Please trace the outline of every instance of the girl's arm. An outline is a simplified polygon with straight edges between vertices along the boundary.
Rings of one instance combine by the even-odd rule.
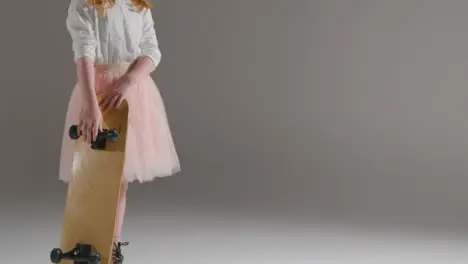
[[[159,64],[161,59],[161,53],[159,47],[154,25],[151,9],[147,8],[144,12],[143,17],[143,34],[142,39],[140,45],[141,50],[141,55],[130,68],[127,75],[132,82],[137,82],[142,79],[150,75],[156,68]]]
[[[137,83],[144,78],[148,77],[154,70],[155,68],[154,64],[150,57],[146,55],[142,55],[132,64],[127,73],[126,76],[131,84],[135,84]]]
[[[82,57],[77,59],[76,63],[77,75],[78,79],[79,87],[81,87],[82,94],[84,97],[84,101],[88,107],[98,107],[99,103],[98,104],[97,96],[95,90],[95,77],[94,62],[90,58],[86,57]]]
[[[98,103],[95,91],[95,79],[94,62],[96,54],[95,53],[97,42],[93,28],[92,11],[92,7],[86,4],[86,0],[71,0],[68,10],[68,15],[66,21],[67,28],[72,39],[74,55],[74,59],[76,63],[77,76],[79,85],[82,89],[85,102],[90,106],[97,106]]]

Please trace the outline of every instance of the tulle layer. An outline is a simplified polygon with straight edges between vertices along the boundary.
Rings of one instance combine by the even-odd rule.
[[[163,100],[156,85],[152,79],[148,77],[140,82],[137,87],[134,87],[126,98],[129,106],[128,129],[125,157],[124,172],[123,176],[125,181],[129,182],[133,181],[144,182],[158,178],[170,176],[180,171],[180,164],[169,126]],[[78,117],[82,107],[82,99],[78,85],[75,85],[68,106],[63,135],[60,162],[59,179],[68,182],[72,179],[75,171],[86,159],[82,151],[73,152],[74,142],[68,137],[68,130],[71,125],[78,123]],[[127,69],[129,64],[111,65],[96,65],[96,91],[100,92],[110,87],[112,82],[118,79]]]

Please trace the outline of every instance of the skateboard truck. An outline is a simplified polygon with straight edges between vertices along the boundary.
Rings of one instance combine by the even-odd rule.
[[[52,263],[59,263],[63,260],[71,260],[75,264],[100,264],[100,256],[98,253],[92,252],[92,247],[88,244],[81,244],[77,243],[75,248],[70,251],[65,253],[59,248],[55,248],[51,251],[50,255],[50,259]]]
[[[97,137],[95,141],[91,141],[91,148],[95,150],[105,150],[106,146],[107,140],[111,140],[109,141],[114,142],[118,139],[118,133],[116,129],[103,129],[103,131],[98,133]],[[76,140],[80,137],[78,134],[78,126],[76,125],[72,125],[69,130],[69,135],[71,139]]]

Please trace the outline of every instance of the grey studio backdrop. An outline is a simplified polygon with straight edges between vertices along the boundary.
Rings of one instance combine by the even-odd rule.
[[[137,183],[130,186],[124,232],[136,244],[132,250],[137,255],[139,238],[131,233],[140,227],[155,236],[167,234],[159,225],[168,222],[177,230],[180,219],[192,219],[193,224],[214,218],[227,220],[258,219],[259,226],[277,221],[285,226],[306,226],[316,221],[365,227],[414,228],[462,232],[468,225],[468,14],[468,2],[455,0],[312,0],[161,1],[154,1],[154,16],[163,56],[161,64],[153,75],[165,100],[172,131],[182,164],[182,173],[143,185]],[[59,153],[65,113],[70,93],[76,79],[69,37],[64,24],[68,1],[5,1],[1,7],[0,26],[3,36],[0,42],[0,64],[1,80],[0,113],[2,129],[0,203],[0,252],[7,255],[27,249],[24,245],[40,244],[41,263],[46,263],[48,251],[57,244],[66,190],[66,186],[57,180]],[[156,244],[172,243],[174,247],[183,242],[173,238]],[[176,261],[166,263],[203,263]]]

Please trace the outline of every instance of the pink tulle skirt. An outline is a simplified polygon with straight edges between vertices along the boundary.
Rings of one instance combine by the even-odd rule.
[[[167,119],[165,107],[162,98],[156,85],[150,76],[140,82],[129,94],[126,98],[129,106],[128,126],[123,179],[128,182],[138,181],[143,182],[172,175],[180,171],[180,165]],[[73,152],[74,141],[69,138],[68,131],[71,125],[78,124],[78,119],[82,106],[82,98],[77,84],[73,90],[68,107],[63,135],[60,162],[59,179],[67,183],[73,179],[74,171],[80,163],[80,156]],[[100,92],[112,86],[110,84],[124,74],[130,64],[121,64],[117,65],[96,65],[96,91]]]

